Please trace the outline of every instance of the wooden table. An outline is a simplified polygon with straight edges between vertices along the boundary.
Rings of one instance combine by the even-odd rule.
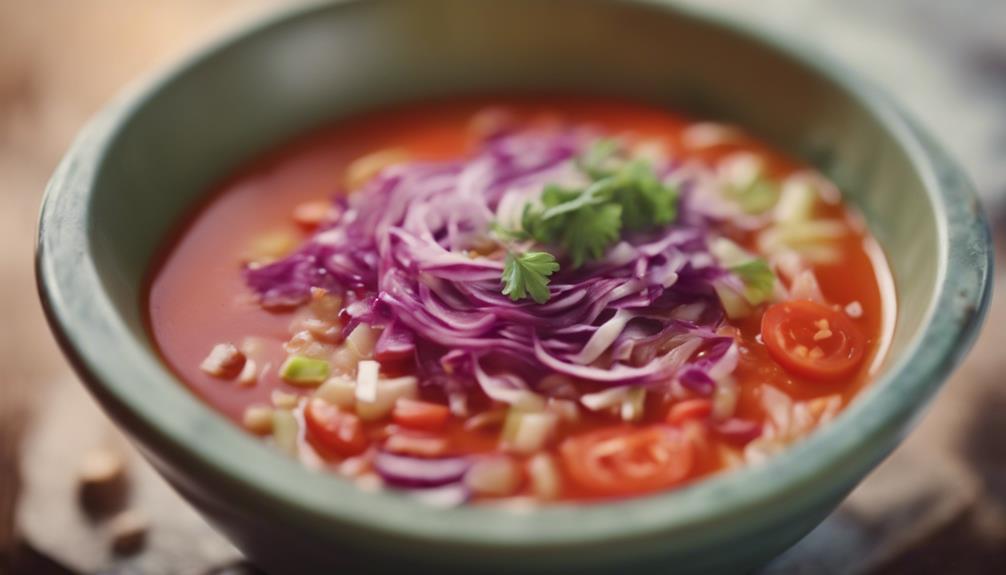
[[[34,219],[45,180],[81,123],[126,82],[222,26],[279,0],[165,0],[160,2],[35,0],[32,4],[0,0],[0,272],[0,488],[0,573],[68,573],[199,574],[213,572],[250,572],[233,548],[208,528],[130,449],[73,379],[52,341],[36,303],[31,266]],[[768,573],[1006,573],[1006,416],[1006,390],[1001,383],[1001,343],[1006,337],[1006,303],[998,293],[985,332],[963,368],[956,374],[910,439],[818,529],[764,572]],[[752,4],[736,0],[703,0],[709,4],[803,34],[895,88],[908,103],[963,158],[991,204],[1006,196],[1006,98],[1006,39],[991,22],[1006,22],[1006,3],[989,0],[960,0],[950,12],[937,0],[909,0],[887,2],[778,0]],[[152,518],[150,537],[144,552],[123,559],[109,552],[107,525],[82,515],[77,505],[73,454],[98,445],[112,446],[128,456],[133,483],[131,503]]]

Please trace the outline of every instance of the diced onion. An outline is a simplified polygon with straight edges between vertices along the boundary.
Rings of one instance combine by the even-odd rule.
[[[559,496],[562,486],[562,480],[554,460],[551,456],[545,453],[539,453],[528,459],[527,470],[530,477],[531,487],[535,495],[542,499],[553,499]]]
[[[558,422],[558,417],[552,413],[529,413],[512,410],[507,416],[502,434],[502,445],[505,450],[520,454],[530,454],[542,450],[551,438]]]
[[[272,432],[273,428],[273,411],[271,407],[260,405],[252,405],[245,409],[243,416],[243,424],[245,428],[254,433],[260,435],[266,435]]]
[[[641,419],[644,413],[646,392],[645,388],[638,387],[630,389],[621,405],[620,414],[623,421],[630,422],[637,421]]]
[[[416,399],[418,395],[418,379],[412,376],[403,376],[396,378],[378,380],[376,391],[373,402],[362,400],[359,393],[359,383],[357,384],[356,405],[357,414],[366,421],[372,421],[381,419],[390,415],[398,398]]]
[[[295,416],[291,411],[283,409],[278,409],[274,411],[272,424],[273,430],[273,438],[276,445],[281,451],[290,455],[296,455],[298,451],[299,433],[299,424]]]
[[[353,380],[341,375],[337,375],[330,378],[318,388],[314,392],[315,397],[319,397],[343,409],[353,409],[356,402],[356,385]]]
[[[369,325],[361,323],[355,327],[351,333],[347,336],[345,345],[358,356],[362,358],[366,358],[372,356],[375,345],[380,335],[380,331],[369,326]]]
[[[521,479],[521,470],[511,457],[503,456],[492,456],[477,460],[466,473],[464,479],[465,484],[474,494],[494,496],[505,496],[513,494],[520,487]]]
[[[371,403],[375,402],[377,397],[380,363],[370,360],[363,360],[358,363],[357,370],[357,378],[355,390],[356,399],[360,402]]]

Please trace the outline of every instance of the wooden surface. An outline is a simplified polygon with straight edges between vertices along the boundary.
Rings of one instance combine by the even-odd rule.
[[[177,498],[115,432],[73,379],[49,336],[36,301],[31,266],[34,220],[44,183],[65,147],[88,116],[132,78],[173,56],[227,23],[280,1],[196,0],[131,1],[127,0],[0,0],[0,327],[0,573],[84,573],[191,574],[251,571],[237,562],[240,556]],[[986,330],[964,367],[956,374],[909,440],[818,529],[764,572],[768,573],[1006,573],[1006,391],[1002,376],[1001,343],[1006,337],[1006,303],[998,293]],[[808,38],[887,84],[965,161],[990,204],[1006,194],[1006,67],[1005,4],[999,0],[892,0],[888,2],[777,0],[753,3],[736,0],[702,0]],[[128,558],[109,552],[109,524],[85,516],[77,504],[75,476],[79,453],[100,445],[119,450],[128,457],[133,486],[129,504],[149,516],[152,528],[145,551]]]

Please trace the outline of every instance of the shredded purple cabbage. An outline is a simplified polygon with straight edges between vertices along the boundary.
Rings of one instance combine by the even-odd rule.
[[[315,234],[297,253],[275,263],[245,269],[246,282],[268,307],[290,307],[306,302],[314,287],[342,293],[347,301],[347,330],[361,322],[384,328],[376,349],[378,357],[413,357],[423,384],[441,386],[450,394],[479,385],[491,397],[509,397],[506,390],[535,389],[545,376],[555,373],[605,386],[640,385],[658,391],[678,385],[705,397],[735,368],[738,353],[733,338],[719,334],[725,316],[712,284],[727,274],[710,253],[710,219],[691,198],[685,179],[676,223],[653,233],[625,236],[604,258],[577,269],[565,265],[551,279],[549,301],[540,305],[529,300],[515,302],[501,294],[502,256],[486,248],[491,223],[511,219],[549,183],[575,182],[578,175],[571,160],[598,136],[583,130],[505,134],[486,141],[478,153],[462,161],[398,165],[385,169],[366,187],[343,201],[344,214]],[[675,177],[673,165],[655,166],[665,178]]]

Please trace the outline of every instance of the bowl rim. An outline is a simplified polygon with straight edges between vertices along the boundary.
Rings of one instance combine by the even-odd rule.
[[[48,183],[40,216],[36,252],[36,276],[43,307],[53,333],[85,384],[127,429],[143,438],[153,458],[187,462],[210,480],[226,486],[293,522],[315,527],[342,525],[412,540],[517,548],[543,548],[681,533],[716,525],[723,517],[762,509],[811,494],[816,487],[858,477],[863,446],[883,444],[919,412],[974,341],[990,300],[993,255],[989,230],[975,192],[966,176],[935,142],[875,87],[825,56],[775,31],[704,8],[669,4],[662,0],[621,0],[619,4],[658,10],[718,28],[766,46],[778,56],[795,62],[846,92],[898,142],[921,177],[936,214],[939,251],[936,293],[918,332],[885,373],[831,423],[764,464],[710,477],[684,488],[623,501],[585,506],[555,505],[523,515],[482,506],[440,510],[392,492],[364,493],[349,481],[307,470],[248,436],[188,391],[148,348],[135,339],[119,315],[94,262],[88,213],[96,179],[110,146],[137,111],[168,84],[183,79],[187,71],[220,50],[236,48],[272,27],[290,26],[320,10],[342,10],[364,0],[326,0],[283,8],[212,42],[103,109],[82,131]],[[176,386],[190,398],[187,412],[167,414],[126,382],[139,376]]]

